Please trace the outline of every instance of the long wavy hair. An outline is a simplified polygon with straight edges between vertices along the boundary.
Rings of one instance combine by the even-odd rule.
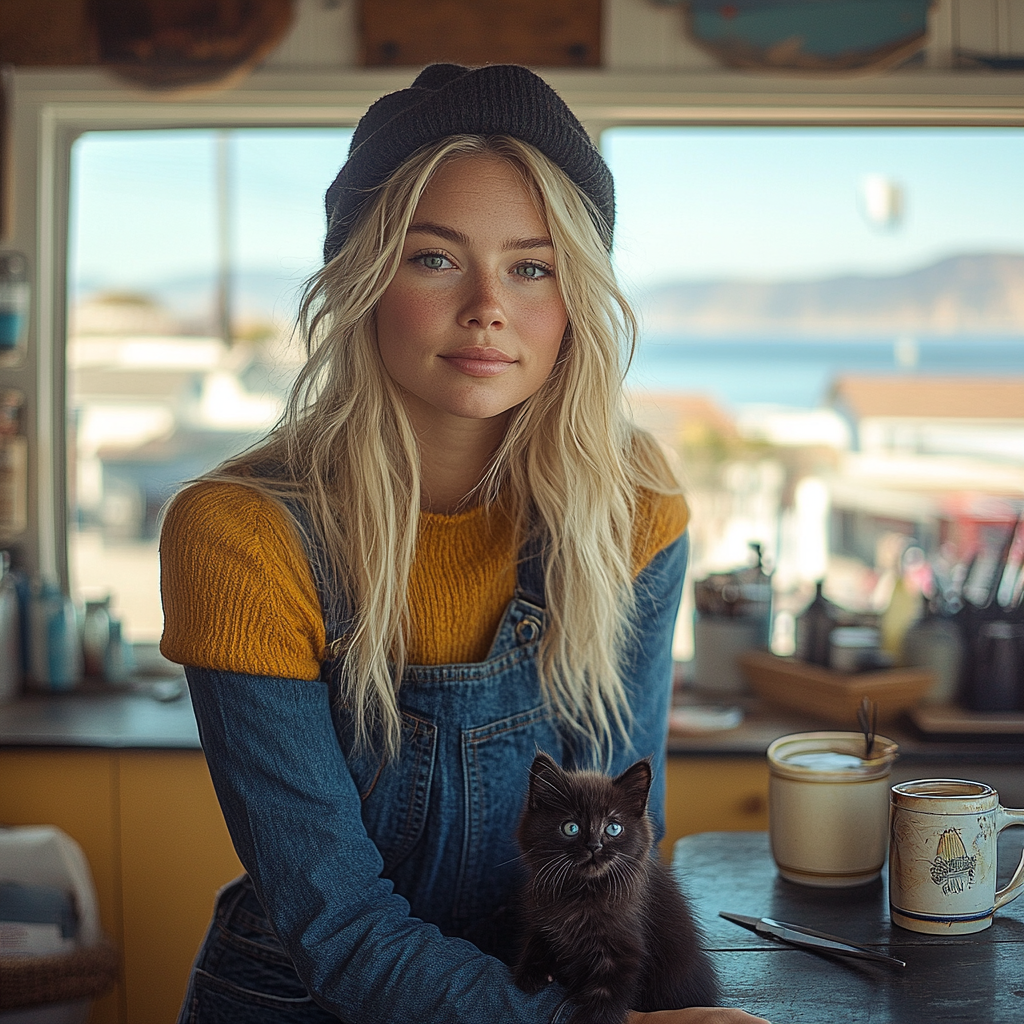
[[[622,380],[635,344],[636,320],[619,289],[594,221],[601,215],[558,167],[532,146],[511,137],[452,136],[419,150],[375,191],[339,254],[309,281],[299,316],[309,358],[297,378],[282,419],[263,444],[224,464],[210,477],[247,484],[274,498],[300,500],[325,564],[316,568],[339,583],[354,617],[346,638],[328,638],[329,652],[341,659],[342,698],[352,715],[358,745],[381,746],[389,756],[398,750],[401,733],[397,694],[407,660],[407,588],[415,552],[420,506],[419,449],[399,389],[383,366],[376,342],[376,306],[399,266],[406,233],[425,187],[445,161],[472,155],[497,156],[518,172],[549,229],[555,254],[555,273],[569,322],[553,372],[537,392],[513,410],[507,431],[468,503],[496,505],[513,517],[521,541],[537,530],[544,538],[547,620],[537,661],[542,687],[557,716],[596,763],[607,759],[616,735],[625,736],[630,714],[619,660],[635,611],[631,550],[638,487],[675,494],[679,486],[655,440],[632,424],[623,410]]]

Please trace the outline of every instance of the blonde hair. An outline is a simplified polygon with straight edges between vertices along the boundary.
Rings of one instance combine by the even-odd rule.
[[[303,504],[326,561],[319,571],[341,584],[354,618],[341,655],[342,699],[351,710],[358,744],[379,744],[393,756],[401,741],[397,692],[407,660],[407,587],[415,551],[420,503],[418,447],[398,389],[384,368],[376,344],[375,309],[399,265],[406,233],[421,195],[436,170],[452,158],[483,154],[500,157],[519,172],[548,226],[555,253],[555,273],[570,322],[554,370],[539,390],[513,411],[509,426],[473,498],[490,506],[500,500],[515,520],[521,539],[538,530],[545,539],[545,594],[548,622],[541,640],[538,670],[544,692],[558,717],[595,762],[607,760],[616,734],[625,736],[630,713],[619,661],[634,612],[631,553],[637,487],[676,494],[679,487],[654,439],[631,424],[622,409],[622,380],[635,343],[636,321],[616,283],[609,258],[595,226],[599,213],[558,167],[529,144],[509,137],[451,136],[420,150],[376,190],[338,255],[310,281],[300,315],[310,357],[298,377],[282,420],[263,445],[228,462],[211,476],[246,483],[275,498],[297,497]]]

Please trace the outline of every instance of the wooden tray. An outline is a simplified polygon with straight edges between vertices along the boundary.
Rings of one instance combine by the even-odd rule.
[[[911,721],[924,734],[930,736],[955,736],[969,738],[1000,736],[1011,737],[1024,737],[1024,712],[973,712],[954,705],[925,705],[913,709],[910,714]]]
[[[877,703],[879,723],[890,722],[917,702],[934,683],[934,677],[928,670],[920,668],[904,668],[853,674],[837,672],[790,658],[781,658],[765,652],[752,651],[741,655],[738,660],[754,691],[766,701],[851,729],[857,727],[857,711],[864,696]]]

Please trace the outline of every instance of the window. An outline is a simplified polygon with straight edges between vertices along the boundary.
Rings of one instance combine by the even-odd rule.
[[[950,505],[980,485],[990,497],[1001,492],[985,473],[1020,452],[1021,425],[980,423],[984,409],[951,425],[940,396],[926,393],[936,377],[992,378],[1024,371],[1024,321],[1012,313],[1012,286],[1024,263],[1024,203],[1014,173],[1024,160],[1024,134],[1014,129],[937,128],[623,127],[607,130],[601,140],[619,189],[615,262],[644,316],[644,335],[630,378],[639,414],[681,450],[694,510],[694,575],[743,563],[756,540],[775,565],[782,611],[799,608],[813,580],[828,575],[830,590],[849,605],[870,607],[892,551],[911,545],[933,549],[951,537]],[[74,592],[81,599],[112,593],[131,639],[154,641],[161,631],[156,550],[158,510],[179,485],[256,440],[276,419],[302,352],[291,332],[302,282],[318,266],[323,227],[319,197],[342,161],[350,133],[345,129],[209,129],[85,133],[72,148],[68,361],[73,510],[68,552]],[[884,469],[909,458],[928,479],[893,486]],[[878,416],[879,375],[899,383],[886,416]],[[901,417],[901,402],[917,388],[918,415]],[[967,461],[958,478],[947,473],[951,457]],[[688,654],[685,627],[677,654]]]
[[[176,130],[87,132],[72,147],[68,298],[69,564],[73,595],[82,601],[110,595],[130,640],[154,642],[162,626],[158,581],[157,538],[159,510],[180,485],[254,442],[277,420],[294,373],[302,360],[302,347],[292,330],[304,281],[320,264],[324,229],[321,196],[343,162],[351,134],[348,129],[292,129]]]

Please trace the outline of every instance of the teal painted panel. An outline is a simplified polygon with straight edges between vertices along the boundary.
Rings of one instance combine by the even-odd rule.
[[[688,6],[690,36],[731,63],[800,67],[853,67],[871,63],[874,58],[884,58],[925,37],[930,0],[734,0],[724,3],[719,0],[691,0]]]

